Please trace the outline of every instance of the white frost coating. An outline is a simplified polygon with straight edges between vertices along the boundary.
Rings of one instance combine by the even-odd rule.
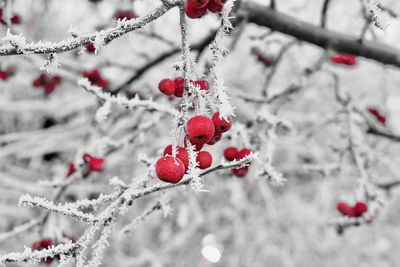
[[[5,37],[1,39],[3,40],[1,41],[8,42],[19,51],[24,51],[24,50],[26,46],[26,39],[22,34],[16,35],[12,34],[10,29],[8,29]]]
[[[97,111],[95,117],[96,121],[100,123],[101,122],[105,121],[108,117],[111,111],[112,103],[110,101],[106,101]]]
[[[55,70],[61,67],[62,66],[59,62],[59,56],[56,54],[50,54],[49,58],[45,61],[43,65],[40,69],[41,70],[43,70],[50,74],[54,74]]]
[[[203,188],[202,178],[200,176],[200,172],[198,167],[197,169],[197,154],[199,154],[195,151],[195,147],[192,145],[188,145],[186,148],[189,158],[188,177],[192,179],[191,181],[191,185],[194,191],[198,192],[201,191],[206,191]]]
[[[120,95],[114,96],[107,92],[105,92],[101,87],[91,85],[90,81],[86,78],[83,78],[78,81],[78,85],[89,92],[94,93],[98,97],[110,103],[113,103],[130,109],[142,107],[148,110],[154,110],[172,115],[174,115],[178,112],[168,106],[164,105],[154,102],[150,99],[151,100],[141,100],[137,94],[133,99],[128,99]]]
[[[100,33],[97,33],[94,41],[93,44],[95,48],[95,53],[96,55],[105,44],[104,38],[104,34],[102,30]]]
[[[213,53],[213,62],[211,70],[213,74],[214,78],[214,94],[215,98],[217,98],[219,103],[218,108],[221,117],[227,120],[229,116],[234,116],[234,107],[231,105],[229,100],[230,98],[225,92],[226,88],[224,84],[223,73],[223,65],[222,63],[224,55],[229,51],[224,47],[222,43],[223,39],[229,31],[233,29],[233,25],[230,21],[229,13],[230,13],[234,5],[235,0],[229,0],[224,6],[222,13],[222,20],[221,25],[212,44],[209,46]]]

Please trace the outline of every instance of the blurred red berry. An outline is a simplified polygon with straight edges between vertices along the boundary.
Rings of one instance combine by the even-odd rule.
[[[336,53],[338,54],[332,55],[330,59],[333,64],[342,64],[351,66],[356,64],[356,57],[352,56],[353,55],[344,54]]]
[[[87,153],[83,153],[83,158],[89,168],[90,171],[102,172],[104,170],[105,160],[102,158],[94,157]]]
[[[90,43],[86,45],[86,50],[90,53],[95,53],[96,49],[93,43]]]
[[[232,173],[236,176],[239,177],[243,177],[247,175],[249,169],[248,166],[244,166],[246,167],[236,168],[232,169]]]
[[[368,206],[363,202],[357,202],[354,207],[353,210],[354,210],[354,214],[356,217],[363,216],[361,215],[368,211]]]
[[[231,161],[235,160],[239,152],[237,148],[235,147],[229,147],[224,150],[224,155],[225,159],[229,160],[227,161]]]
[[[159,90],[166,95],[173,95],[175,91],[175,84],[174,80],[168,79],[165,79],[161,80],[158,86]]]
[[[223,9],[223,5],[218,3],[214,0],[210,0],[206,7],[210,12],[215,13],[220,13]]]

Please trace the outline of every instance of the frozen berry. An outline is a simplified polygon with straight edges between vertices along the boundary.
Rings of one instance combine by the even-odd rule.
[[[213,115],[212,119],[215,127],[215,131],[219,133],[223,133],[228,131],[231,127],[232,126],[232,122],[231,118],[228,117],[227,119],[221,118],[219,112],[217,112]]]
[[[129,10],[119,10],[115,13],[115,17],[117,20],[121,20],[125,19],[129,20],[135,18],[135,15],[133,11]]]
[[[337,64],[342,64],[351,66],[356,64],[356,59],[355,57],[351,55],[343,54],[338,53],[330,57],[332,63]]]
[[[158,178],[163,181],[175,184],[179,182],[183,177],[185,172],[185,168],[184,165],[180,159],[170,156],[164,156],[157,161],[156,166],[156,173]]]
[[[207,8],[206,7],[200,8],[196,8],[187,1],[185,4],[185,12],[188,17],[194,19],[199,18],[206,14],[207,10]]]
[[[195,116],[189,119],[187,123],[187,131],[189,139],[192,144],[204,144],[210,141],[214,135],[215,131],[215,129],[213,121],[209,118],[208,117],[199,115],[200,116]]]
[[[209,152],[205,151],[200,151],[197,156],[196,161],[198,163],[198,167],[201,169],[205,169],[210,167],[212,163],[212,156]]]
[[[5,80],[7,79],[9,75],[8,74],[6,71],[0,71],[0,79]]]
[[[175,84],[174,80],[168,79],[165,79],[161,80],[158,86],[159,90],[166,95],[173,95],[175,91]]]
[[[233,161],[237,156],[239,152],[237,148],[235,147],[229,147],[224,150],[224,155],[225,159],[230,160],[228,161]]]
[[[200,90],[207,90],[209,89],[209,85],[207,81],[205,80],[197,80],[199,81],[194,81],[193,84],[194,84],[200,88]]]
[[[182,147],[177,147],[176,156],[177,158],[181,160],[185,167],[185,172],[187,171],[189,164],[189,158],[188,153],[186,149]],[[164,151],[163,155],[165,156],[169,155],[172,156],[172,145],[168,145],[164,150]]]
[[[176,97],[181,97],[183,96],[184,88],[184,79],[181,77],[176,77],[174,80],[175,85],[175,89],[174,94]]]
[[[19,15],[13,15],[10,20],[11,20],[11,23],[15,24],[19,24],[21,23],[21,19]]]

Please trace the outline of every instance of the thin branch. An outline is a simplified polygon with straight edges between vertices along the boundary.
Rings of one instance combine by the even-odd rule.
[[[330,1],[331,0],[324,0],[322,11],[321,18],[320,26],[323,28],[325,28],[326,27],[327,13],[329,7]]]

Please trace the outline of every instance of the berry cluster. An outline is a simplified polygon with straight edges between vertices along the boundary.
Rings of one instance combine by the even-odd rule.
[[[377,108],[371,107],[372,108],[368,108],[368,112],[374,116],[382,125],[385,125],[386,123],[386,116],[381,113]]]
[[[42,87],[44,91],[45,94],[49,94],[52,93],[61,82],[61,77],[57,76],[55,76],[49,77],[46,73],[42,73],[33,81],[32,86],[36,88]]]
[[[368,205],[363,202],[358,202],[352,207],[346,203],[342,202],[339,202],[337,205],[337,209],[342,215],[350,217],[359,217],[363,215],[364,213],[368,211]]]
[[[102,172],[104,169],[105,161],[103,158],[95,157],[87,153],[84,153],[82,157],[85,163],[86,169],[83,174],[83,177],[88,177],[92,171],[97,172]],[[74,164],[70,161],[68,171],[66,177],[70,177],[72,174],[76,172],[76,168]]]
[[[174,80],[170,79],[164,79],[159,82],[158,89],[164,94],[168,96],[172,96],[173,95],[177,97],[182,97],[184,92],[184,79],[181,77],[176,77]],[[209,89],[209,85],[207,81],[203,80],[199,80],[195,81],[190,81],[193,85],[199,86],[200,90],[204,90],[206,91]]]
[[[21,23],[21,19],[19,15],[15,14],[10,18],[11,23],[14,24],[19,24]],[[0,23],[5,25],[7,24],[3,16],[3,9],[0,8]]]
[[[109,81],[103,78],[100,73],[98,69],[95,69],[91,71],[83,71],[83,76],[89,79],[91,83],[91,84],[96,85],[104,89],[106,89],[109,85]]]
[[[351,66],[356,64],[356,57],[355,57],[351,55],[346,54],[342,54],[338,53],[339,54],[332,55],[330,59],[333,64],[339,64]]]
[[[8,67],[8,68],[4,70],[0,70],[0,79],[2,80],[6,80],[10,77],[15,73],[15,68],[11,67]]]
[[[227,0],[186,0],[185,5],[185,12],[188,17],[194,19],[199,18],[203,16],[209,11],[212,13],[218,13],[222,11],[224,5]]]
[[[124,19],[129,20],[135,18],[136,16],[134,12],[130,10],[118,10],[118,12],[117,10],[114,16],[116,17],[114,18],[118,20],[122,20]]]
[[[231,161],[236,160],[240,160],[252,153],[252,150],[245,148],[239,150],[235,147],[229,147],[224,150],[224,156],[226,160]],[[249,166],[244,166],[246,167],[236,168],[232,169],[232,173],[236,176],[239,177],[243,177],[247,175],[249,168]]]
[[[184,140],[184,144],[186,147],[188,143],[195,146],[195,150],[199,152],[196,159],[197,165],[200,169],[208,169],[212,164],[212,155],[207,151],[201,150],[205,144],[212,145],[222,138],[222,134],[231,129],[232,123],[230,118],[227,120],[220,117],[219,112],[216,112],[212,118],[200,115],[190,118],[186,124],[186,129],[187,135]],[[158,160],[156,164],[156,173],[158,178],[163,181],[171,183],[178,183],[187,171],[189,166],[189,156],[185,147],[177,147],[176,157],[172,157],[172,145],[168,145],[164,150],[163,157]]]

